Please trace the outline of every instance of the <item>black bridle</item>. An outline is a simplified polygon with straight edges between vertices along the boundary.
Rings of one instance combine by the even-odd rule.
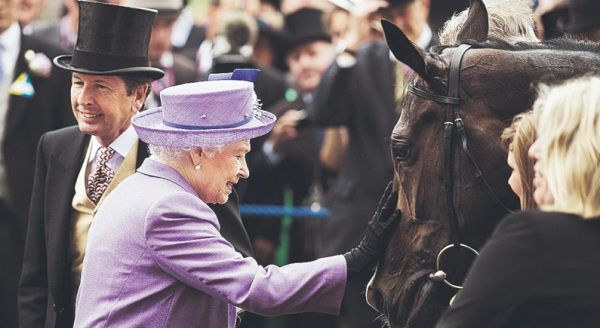
[[[430,279],[434,281],[443,281],[452,288],[461,289],[462,286],[450,283],[447,279],[446,273],[440,269],[440,259],[446,251],[454,247],[466,249],[475,255],[479,253],[473,248],[461,242],[460,230],[453,198],[453,192],[454,182],[452,169],[453,165],[452,157],[453,151],[453,138],[455,134],[458,136],[463,151],[475,168],[475,176],[482,181],[492,199],[502,208],[508,212],[512,212],[499,198],[493,190],[480,169],[479,166],[469,150],[467,136],[465,130],[464,123],[460,115],[459,107],[461,102],[459,94],[459,87],[461,63],[465,54],[472,46],[462,43],[454,52],[449,65],[448,91],[448,95],[438,95],[419,88],[412,81],[408,86],[408,91],[419,97],[427,99],[447,106],[444,125],[444,151],[443,170],[444,172],[443,181],[446,192],[446,200],[448,208],[448,215],[451,232],[451,243],[445,247],[438,253],[437,260],[437,272],[431,274]]]

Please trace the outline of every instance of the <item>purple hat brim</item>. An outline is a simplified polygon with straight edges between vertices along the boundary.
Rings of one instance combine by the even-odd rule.
[[[176,148],[192,148],[206,146],[220,146],[244,140],[248,140],[254,138],[267,134],[273,127],[276,120],[275,115],[269,112],[261,110],[255,110],[253,118],[247,123],[238,127],[217,129],[184,129],[171,127],[164,124],[162,120],[163,114],[162,106],[136,114],[132,119],[132,124],[138,135],[141,140],[148,144]]]

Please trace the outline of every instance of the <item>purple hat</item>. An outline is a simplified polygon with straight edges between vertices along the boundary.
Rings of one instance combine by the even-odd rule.
[[[140,139],[148,144],[178,148],[209,146],[217,146],[254,138],[268,133],[272,128],[276,119],[274,115],[268,112],[261,110],[253,90],[253,83],[245,81],[227,80],[218,80],[183,84],[167,88],[161,91],[160,95],[162,106],[138,113],[132,118],[132,123]]]

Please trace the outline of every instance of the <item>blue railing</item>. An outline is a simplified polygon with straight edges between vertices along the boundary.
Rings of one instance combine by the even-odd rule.
[[[240,209],[241,214],[247,216],[270,217],[282,217],[289,216],[295,218],[308,218],[321,219],[328,218],[330,214],[329,210],[324,208],[296,207],[289,207],[273,205],[242,204],[241,204]]]

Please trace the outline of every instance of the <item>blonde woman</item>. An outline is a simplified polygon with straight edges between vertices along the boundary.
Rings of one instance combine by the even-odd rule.
[[[543,212],[523,212],[512,214],[503,220],[482,250],[453,306],[443,315],[436,327],[600,327],[600,182],[600,77],[585,77],[568,81],[559,86],[542,88],[534,109],[539,115],[537,140],[528,152],[535,161],[534,199]]]
[[[508,183],[515,194],[519,197],[522,210],[531,210],[536,208],[533,196],[534,161],[528,155],[528,150],[534,142],[536,138],[536,130],[533,112],[529,111],[518,115],[514,118],[512,124],[502,132],[501,138],[508,148],[507,164],[512,170]]]

